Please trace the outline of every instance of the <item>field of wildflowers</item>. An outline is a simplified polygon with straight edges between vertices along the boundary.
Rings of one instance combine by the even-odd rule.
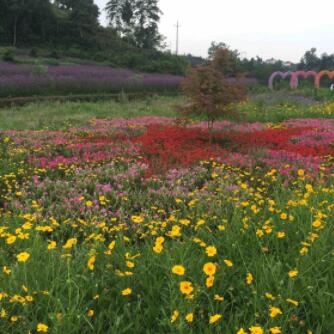
[[[139,73],[129,70],[98,66],[68,65],[49,66],[39,65],[23,65],[7,63],[0,63],[0,97],[17,97],[43,95],[95,94],[102,93],[117,93],[123,90],[129,92],[158,92],[177,91],[183,77],[175,75],[163,74],[155,74]]]
[[[238,124],[228,121],[215,122],[214,142],[210,145],[206,124],[201,122],[182,124],[172,117],[149,116],[129,119],[93,119],[85,126],[77,126],[66,130],[0,131],[0,333],[53,333],[57,334],[98,333],[131,333],[316,334],[334,334],[334,230],[333,226],[334,194],[333,176],[334,172],[334,120],[320,118],[292,119],[279,123],[248,123]],[[319,106],[316,113],[327,112],[328,106]]]

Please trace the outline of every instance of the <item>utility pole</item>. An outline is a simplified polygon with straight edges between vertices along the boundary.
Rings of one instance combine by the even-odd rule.
[[[179,31],[180,27],[179,22],[178,20],[177,23],[175,27],[176,27],[176,55],[178,55],[179,51]]]

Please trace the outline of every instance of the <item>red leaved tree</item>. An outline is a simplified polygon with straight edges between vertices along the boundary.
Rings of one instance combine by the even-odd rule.
[[[187,116],[194,116],[204,117],[207,121],[210,134],[210,144],[212,140],[212,131],[214,123],[217,119],[229,116],[233,110],[234,104],[241,101],[246,97],[244,88],[239,84],[237,80],[233,82],[228,80],[224,75],[223,70],[223,64],[229,64],[229,51],[224,49],[217,50],[214,58],[211,64],[197,67],[197,68],[191,70],[188,77],[183,81],[182,86],[183,92],[189,100],[189,102],[186,106],[181,108],[181,112]]]

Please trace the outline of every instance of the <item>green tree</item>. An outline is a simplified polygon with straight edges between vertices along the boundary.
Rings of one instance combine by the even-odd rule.
[[[46,39],[52,23],[52,12],[49,0],[0,0],[0,12],[1,10],[0,25],[2,34],[2,38],[0,40],[15,47],[18,43],[31,40],[37,40]]]
[[[137,0],[135,14],[137,23],[135,29],[135,38],[137,46],[142,48],[153,49],[161,46],[163,39],[159,32],[158,28],[158,24],[162,13],[158,6],[158,0]]]
[[[68,23],[67,23],[69,31],[73,40],[77,40],[86,41],[92,38],[97,29],[99,25],[98,19],[100,14],[98,6],[95,4],[93,0],[58,0],[55,4],[59,7],[57,8],[64,10],[68,13],[69,17]]]
[[[133,43],[135,46],[148,49],[155,49],[162,46],[163,37],[159,32],[158,25],[162,13],[161,12],[158,5],[158,0],[111,0],[107,3],[106,10],[110,25],[117,31],[120,36]]]
[[[311,70],[319,70],[321,65],[321,60],[317,55],[317,50],[316,48],[312,48],[308,51],[306,51],[300,62],[299,67],[300,69]]]
[[[15,47],[17,43],[18,30],[21,19],[24,17],[24,14],[27,8],[27,1],[23,0],[12,0],[10,1],[5,1],[4,4],[4,10],[7,16],[7,28],[10,36],[11,44]]]
[[[212,61],[214,59],[216,51],[220,49],[229,49],[229,47],[226,43],[222,42],[216,43],[218,42],[212,41],[210,46],[208,50],[208,60]]]
[[[107,13],[107,18],[108,16],[110,26],[114,28],[122,37],[129,37],[129,35],[133,35],[135,23],[135,15],[134,17],[136,1],[124,0],[110,0],[107,4],[105,9]]]

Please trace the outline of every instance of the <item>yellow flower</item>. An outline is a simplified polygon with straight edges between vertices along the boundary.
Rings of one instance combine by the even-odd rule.
[[[277,327],[270,328],[270,333],[273,334],[279,334],[283,333],[281,331],[281,327],[275,326]]]
[[[112,241],[108,246],[108,248],[111,252],[113,250],[116,244],[116,241]]]
[[[215,275],[216,271],[216,265],[214,263],[210,262],[209,262],[205,264],[204,263],[203,269],[204,273],[208,276],[212,276]]]
[[[249,285],[251,285],[253,281],[253,275],[250,273],[248,273],[246,277],[246,283]]]
[[[88,309],[87,315],[88,317],[92,317],[94,314],[94,310],[90,309],[89,311]]]
[[[302,257],[303,256],[308,253],[309,250],[308,247],[303,247],[300,249],[300,253]]]
[[[211,288],[214,284],[215,277],[213,276],[209,276],[208,278],[207,276],[206,282],[206,286],[207,288]]]
[[[131,261],[126,261],[126,264],[128,268],[134,268],[135,267],[135,263]]]
[[[12,315],[10,319],[12,322],[16,322],[18,319],[18,317],[14,315],[13,316]]]
[[[93,206],[93,202],[91,201],[87,201],[86,204],[87,207],[92,207]]]
[[[224,297],[217,294],[214,295],[214,300],[217,301],[224,301]]]
[[[271,306],[269,308],[269,313],[270,317],[274,318],[280,315],[282,315],[282,312],[280,308]]]
[[[178,221],[180,222],[180,224],[187,226],[190,224],[190,220],[186,219],[182,219]]]
[[[73,247],[73,246],[77,244],[77,239],[75,238],[71,238],[70,240],[69,238],[65,244],[62,248],[65,249],[69,249]]]
[[[178,318],[180,313],[179,312],[178,310],[174,310],[174,311],[171,317],[171,323],[174,323],[177,319]]]
[[[19,253],[16,257],[18,261],[19,262],[25,262],[29,259],[30,255],[28,252],[23,252]]]
[[[264,332],[262,328],[263,327],[257,326],[251,326],[249,329],[251,334],[264,334]]]
[[[32,296],[27,296],[25,297],[26,301],[31,302],[34,300]]]
[[[216,247],[212,246],[208,246],[207,248],[206,246],[206,252],[207,256],[212,257],[216,255],[217,254],[217,250]]]
[[[290,278],[294,278],[298,276],[299,273],[298,270],[293,270],[289,271],[288,275]]]
[[[272,294],[268,293],[265,293],[266,298],[271,300],[275,300],[275,298]]]
[[[305,187],[305,189],[308,191],[306,192],[313,193],[314,192],[313,187],[311,184],[307,184]]]
[[[0,318],[6,318],[8,314],[6,310],[2,308],[0,312]]]
[[[262,230],[263,229],[257,229],[256,234],[259,238],[263,237],[264,233]]]
[[[233,266],[233,262],[229,260],[224,260],[224,264],[225,262],[226,266],[231,267]]]
[[[185,318],[188,323],[189,321],[189,323],[193,322],[193,313],[188,313]]]
[[[245,330],[243,329],[245,328],[240,328],[236,334],[247,334]]]
[[[300,169],[298,171],[298,176],[303,177],[305,174],[304,170]]]
[[[135,223],[142,223],[144,220],[144,218],[140,216],[137,216],[133,215],[132,217],[131,215],[131,220]]]
[[[169,231],[167,235],[171,237],[177,237],[181,236],[181,230],[180,226],[176,225],[174,225],[173,227],[172,225],[172,230],[170,232]]]
[[[212,324],[218,321],[222,318],[222,315],[218,314],[214,314],[216,315],[210,316],[209,320],[209,324]]]
[[[131,288],[127,288],[123,290],[122,293],[123,296],[127,296],[131,294],[132,293],[132,289]]]
[[[285,236],[285,232],[278,232],[277,234],[277,238],[284,238]]]
[[[160,254],[162,252],[163,248],[162,244],[155,244],[154,248],[153,246],[153,251],[156,253]]]
[[[157,243],[155,244],[163,244],[165,240],[165,238],[163,237],[157,237],[155,242]]]
[[[286,213],[282,213],[280,216],[280,217],[282,220],[286,220],[287,218],[287,214]]]
[[[320,228],[322,225],[321,221],[318,219],[314,221],[312,225],[314,228]]]
[[[57,244],[55,241],[49,241],[49,244],[47,248],[49,249],[47,250],[51,250],[55,248],[56,248]]]
[[[287,298],[289,299],[286,299],[287,302],[292,304],[296,306],[300,305],[299,304],[299,302],[295,300],[291,299]]]
[[[13,236],[9,236],[6,240],[6,243],[9,245],[13,244],[13,242],[14,244],[17,238],[16,236],[12,235]]]
[[[180,290],[182,294],[189,295],[193,292],[193,287],[191,282],[187,281],[183,281],[181,282],[180,283]]]
[[[3,267],[3,272],[8,275],[11,273],[11,269],[6,266]]]
[[[96,256],[94,255],[90,257],[87,264],[88,268],[92,271],[94,270],[95,260],[96,262]]]
[[[37,326],[37,332],[44,332],[44,333],[48,332],[48,326],[42,323],[39,323]]]
[[[185,274],[185,268],[181,265],[175,265],[174,267],[173,265],[172,272],[177,275],[182,276]]]

